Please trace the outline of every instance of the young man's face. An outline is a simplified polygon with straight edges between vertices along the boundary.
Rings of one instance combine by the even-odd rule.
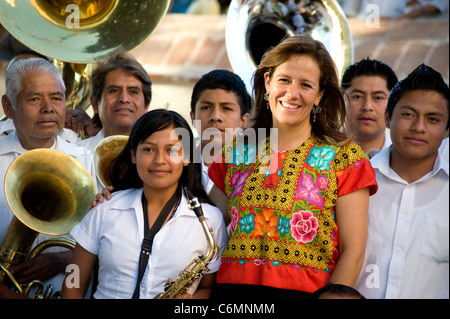
[[[346,89],[349,106],[349,122],[350,128],[355,135],[358,141],[367,141],[375,139],[379,136],[384,134],[386,128],[384,119],[384,115],[390,91],[387,87],[386,80],[378,76],[358,76],[353,79],[350,87]]]
[[[448,135],[449,131],[447,127],[449,116],[447,101],[442,95],[434,91],[430,91],[415,90],[406,93],[396,104],[390,122],[386,111],[386,120],[390,129],[391,137],[393,146],[392,155],[405,159],[414,159],[421,160],[434,158],[443,139]]]
[[[233,136],[227,136],[225,130],[227,128],[234,130],[234,129],[246,126],[248,118],[248,113],[241,117],[241,109],[238,98],[233,92],[226,91],[222,89],[208,89],[202,92],[195,106],[195,114],[191,112],[190,116],[192,121],[199,120],[201,125],[200,134],[202,149],[206,144],[218,141],[221,143],[220,148]]]

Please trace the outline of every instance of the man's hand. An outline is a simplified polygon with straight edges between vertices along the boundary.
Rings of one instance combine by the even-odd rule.
[[[44,281],[49,279],[53,277],[60,272],[64,272],[69,260],[70,260],[73,251],[62,251],[64,252],[42,254],[35,257],[26,261],[15,266],[10,270],[13,275],[18,282],[22,284],[27,283],[33,280],[37,280]]]
[[[96,135],[100,129],[94,126],[91,119],[87,113],[83,110],[77,109],[72,110],[66,110],[65,128],[70,129],[80,135],[83,131],[87,136],[87,137]]]
[[[17,293],[8,288],[6,285],[0,282],[0,299],[29,299],[28,297],[23,295],[19,293]]]

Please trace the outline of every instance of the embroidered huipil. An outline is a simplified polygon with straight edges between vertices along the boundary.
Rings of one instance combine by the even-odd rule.
[[[326,284],[339,258],[338,248],[339,231],[335,216],[335,206],[338,197],[365,187],[370,187],[370,194],[375,193],[377,188],[374,171],[362,149],[353,142],[340,147],[327,145],[319,142],[314,138],[310,138],[296,149],[283,152],[273,152],[269,156],[270,144],[264,142],[259,144],[259,149],[249,146],[241,147],[226,145],[221,159],[214,161],[209,170],[210,179],[229,197],[228,210],[231,220],[229,227],[229,242],[222,256],[222,261],[217,277],[218,283],[263,285],[279,288],[312,292]]]

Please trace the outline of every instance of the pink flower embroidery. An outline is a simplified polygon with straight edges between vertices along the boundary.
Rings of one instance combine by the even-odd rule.
[[[328,181],[326,177],[320,174],[317,178],[317,182],[314,182],[313,176],[309,174],[302,173],[300,177],[296,193],[296,198],[300,199],[309,200],[309,204],[313,204],[319,206],[317,207],[323,208],[323,200],[322,195],[318,192],[326,189]]]
[[[235,234],[234,233],[236,230],[239,217],[238,211],[234,205],[231,209],[231,222],[230,226],[231,234]]]
[[[292,215],[290,228],[291,232],[293,238],[299,242],[305,243],[309,243],[313,240],[317,233],[317,229],[319,225],[317,219],[312,212],[306,211],[300,211],[296,212]]]

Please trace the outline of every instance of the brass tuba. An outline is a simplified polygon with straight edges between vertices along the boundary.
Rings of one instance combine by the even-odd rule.
[[[336,64],[340,76],[353,61],[353,41],[348,22],[340,6],[336,0],[289,0],[286,5],[281,5],[279,0],[232,0],[228,9],[226,28],[226,47],[231,66],[242,79],[247,87],[247,91],[251,94],[253,88],[251,81],[253,74],[263,55],[268,49],[278,44],[282,39],[299,34],[309,34],[313,38],[322,42],[330,53]]]
[[[37,255],[47,248],[54,246],[61,246],[67,248],[74,248],[74,242],[65,238],[52,238],[37,246],[29,253],[39,233],[58,236],[69,233],[72,228],[83,219],[96,195],[96,186],[91,176],[81,163],[72,157],[62,152],[51,149],[34,149],[26,152],[15,159],[8,169],[5,178],[5,197],[14,215],[0,248],[0,282],[5,282],[8,277],[19,293],[26,294],[37,281],[33,281],[24,287],[20,286],[9,271],[13,266]]]
[[[210,270],[207,265],[215,261],[219,258],[219,247],[214,237],[213,229],[208,227],[207,223],[200,204],[197,199],[187,187],[184,187],[184,191],[188,199],[189,209],[194,211],[201,225],[207,240],[208,248],[206,254],[198,257],[191,261],[182,272],[180,272],[179,277],[175,282],[167,282],[165,292],[159,294],[153,299],[171,299],[186,293],[188,290],[200,276],[201,272]]]
[[[111,180],[109,176],[110,165],[112,161],[116,158],[126,145],[128,141],[129,137],[125,135],[113,135],[103,139],[99,142],[94,150],[94,163],[96,176],[104,188],[111,185]]]
[[[61,68],[63,76],[67,86],[66,101],[68,108],[86,108],[90,105],[89,100],[90,91],[87,87],[93,63],[102,60],[115,53],[130,51],[143,42],[158,26],[167,12],[170,0],[53,0],[21,0],[19,1],[1,1],[0,8],[0,22],[9,33],[20,42],[31,49],[43,55],[54,59],[54,64]]]

